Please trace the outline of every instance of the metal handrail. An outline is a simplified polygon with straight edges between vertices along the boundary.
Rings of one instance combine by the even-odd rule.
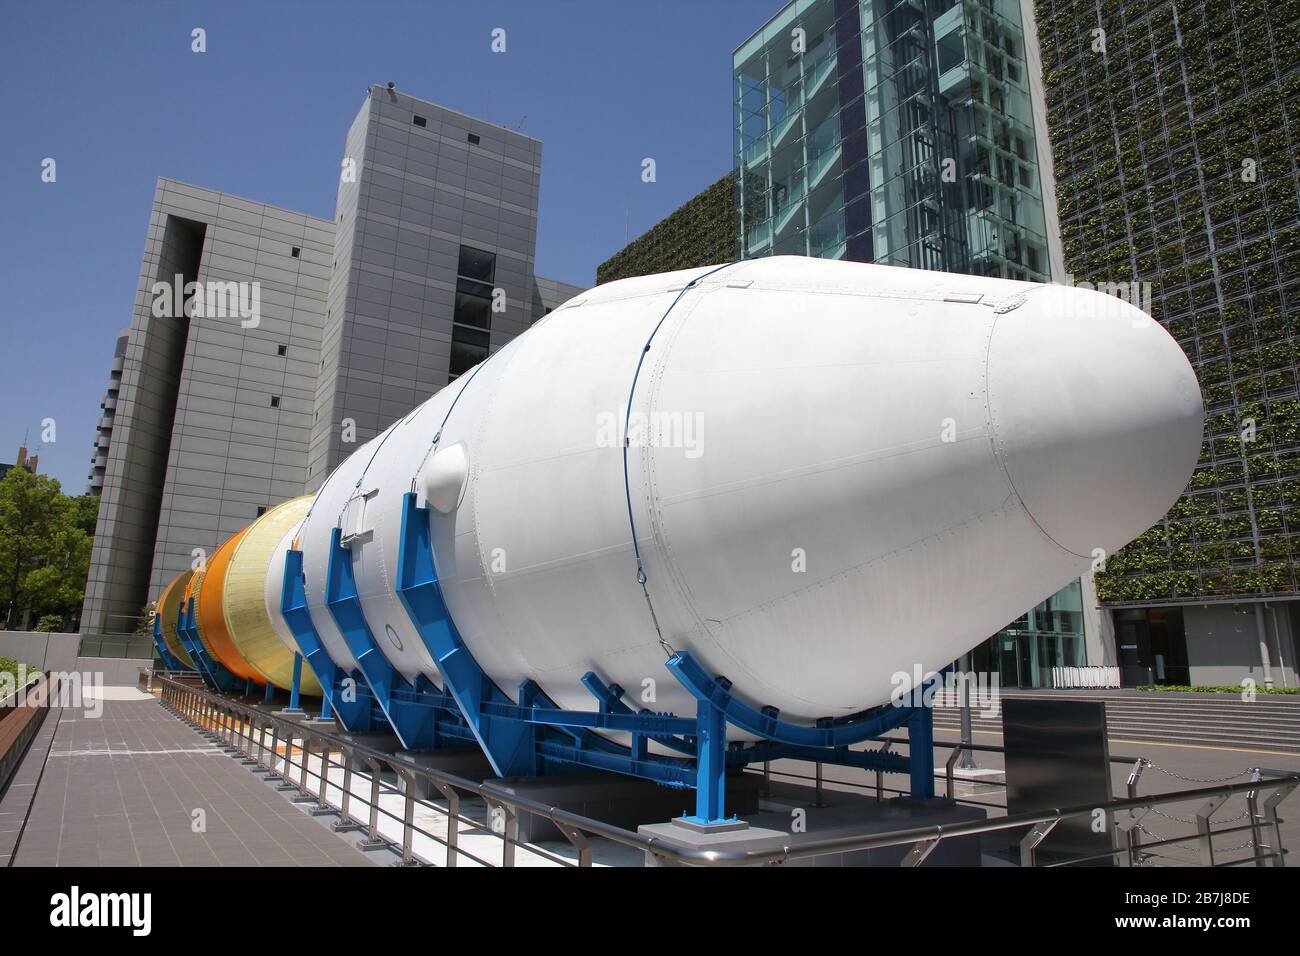
[[[824,855],[911,845],[903,864],[919,865],[942,840],[1026,828],[1030,830],[1021,841],[1021,865],[1038,865],[1037,848],[1062,820],[1091,816],[1101,809],[1122,835],[1135,836],[1135,823],[1126,830],[1118,823],[1118,814],[1170,804],[1206,800],[1197,816],[1197,834],[1149,843],[1144,848],[1198,840],[1205,863],[1214,865],[1213,836],[1248,830],[1257,835],[1270,830],[1276,842],[1267,848],[1256,838],[1253,857],[1217,865],[1284,863],[1277,806],[1300,784],[1300,773],[1259,769],[1250,781],[1147,796],[1115,798],[1105,804],[1042,810],[971,822],[918,827],[882,833],[818,839],[758,850],[725,850],[685,848],[515,794],[489,782],[480,783],[416,763],[399,754],[388,753],[326,731],[312,728],[168,676],[155,675],[165,707],[247,756],[267,752],[266,731],[272,731],[269,766],[257,765],[278,776],[278,742],[284,730],[285,786],[307,797],[308,761],[313,749],[321,750],[321,772],[309,774],[321,782],[314,800],[322,811],[339,813],[341,824],[351,829],[349,778],[358,759],[373,770],[368,838],[400,850],[403,863],[417,862],[412,851],[412,835],[417,832],[447,847],[447,865],[454,866],[457,854],[490,865],[459,847],[454,820],[502,838],[502,866],[514,866],[520,811],[551,821],[573,846],[579,861],[576,865],[530,844],[529,851],[568,866],[592,866],[590,837],[598,837],[681,865],[749,865],[774,864]],[[448,835],[445,840],[414,825],[414,788],[414,777],[426,778],[447,800]],[[402,818],[379,807],[380,773],[387,765],[407,783]],[[1245,793],[1252,807],[1246,826],[1213,830],[1210,817],[1232,796]],[[458,806],[461,792],[475,794],[489,809],[501,807],[505,818],[501,833],[460,814]],[[336,808],[326,800],[329,769],[342,766],[345,772],[342,806]],[[1118,855],[1123,863],[1136,859],[1131,842],[1110,851],[1049,864],[1055,866]],[[377,833],[380,815],[403,822],[403,839],[400,847]],[[293,740],[302,739],[302,760],[293,763]],[[336,750],[347,758],[344,764],[333,763],[330,756]],[[970,744],[971,749],[997,750],[984,745]],[[1112,762],[1131,763],[1135,759],[1115,757]],[[294,769],[300,771],[297,784],[291,779]],[[1256,809],[1265,790],[1261,813]],[[246,741],[246,751],[235,740]]]

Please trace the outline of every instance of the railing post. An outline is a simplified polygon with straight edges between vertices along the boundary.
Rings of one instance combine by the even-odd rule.
[[[1246,795],[1247,812],[1251,828],[1254,860],[1257,867],[1266,867],[1263,850],[1263,832],[1259,821],[1258,790],[1249,790]],[[1257,782],[1261,780],[1261,768],[1251,768],[1251,782]]]
[[[302,758],[302,763],[300,774],[299,789],[305,795],[309,793],[308,786],[308,764],[311,751],[312,736],[304,731],[303,735]]]
[[[1278,786],[1270,796],[1264,800],[1264,819],[1267,825],[1273,832],[1272,860],[1275,867],[1285,867],[1285,855],[1280,827],[1280,820],[1277,814],[1277,806],[1296,788],[1296,783],[1292,781]]]
[[[360,825],[350,819],[351,788],[355,762],[355,753],[352,747],[342,745],[341,749],[344,759],[344,770],[341,801],[339,815],[340,819],[331,826],[335,832],[345,832],[360,829]]]
[[[1139,866],[1142,860],[1141,843],[1141,832],[1139,826],[1139,819],[1131,809],[1129,813],[1132,824],[1126,832],[1126,836],[1130,866]],[[1144,757],[1138,757],[1130,771],[1126,781],[1126,793],[1129,798],[1136,798],[1138,794],[1138,788],[1142,774],[1149,761]]]
[[[499,835],[503,837],[502,860],[502,868],[513,868],[515,864],[515,850],[518,839],[518,820],[516,812],[511,806],[498,799],[487,798],[488,807],[490,816],[495,814],[495,810],[500,810],[504,818],[503,832]],[[494,832],[498,832],[492,824],[489,819],[490,829]]]
[[[1055,828],[1060,821],[1060,816],[1051,820],[1040,822],[1031,829],[1021,841],[1020,845],[1021,861],[1021,867],[1035,867],[1037,863],[1037,850],[1043,841]]]
[[[278,758],[279,742],[279,724],[276,720],[271,723],[271,738],[270,753],[267,766],[268,768],[268,780],[280,778],[280,774],[276,766]]]
[[[319,793],[316,807],[313,812],[319,816],[331,811],[327,799],[328,781],[329,777],[331,748],[329,741],[320,737],[320,759],[321,763]]]
[[[1210,798],[1196,813],[1197,827],[1200,840],[1202,862],[1209,867],[1214,867],[1214,855],[1212,839],[1212,816],[1228,800],[1228,795],[1220,794]]]
[[[552,819],[555,825],[574,847],[578,855],[578,867],[592,867],[592,850],[590,841],[583,832],[568,824]]]
[[[416,782],[414,773],[403,767],[394,765],[394,770],[403,784],[404,799],[402,831],[402,841],[400,865],[413,865],[412,857]]]
[[[381,783],[381,764],[376,760],[366,757],[364,760],[371,772],[371,783],[369,807],[368,829],[367,836],[360,844],[361,848],[366,849],[382,847],[387,844],[379,837],[379,803]]]
[[[435,779],[433,783],[443,795],[447,802],[447,833],[446,837],[447,851],[446,867],[451,868],[456,868],[458,853],[459,817],[460,802],[459,795],[454,788]]]

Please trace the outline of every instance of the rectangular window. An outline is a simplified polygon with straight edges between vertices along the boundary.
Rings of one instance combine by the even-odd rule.
[[[417,115],[413,115],[413,122],[417,127],[426,128],[427,126],[427,121],[425,117]]]
[[[463,245],[459,249],[457,286],[453,318],[452,343],[448,380],[455,378],[487,357],[489,338],[487,330],[491,328],[491,320],[496,257],[494,253]]]
[[[257,509],[256,516],[259,517],[263,516],[267,510],[266,506],[259,506]]]
[[[473,291],[474,286],[479,288],[481,284],[462,279],[458,281],[453,320],[456,324],[468,325],[484,329],[491,328],[491,297],[477,294]]]
[[[449,378],[454,379],[487,357],[489,337],[487,332],[462,326],[453,326],[449,372]]]
[[[468,142],[472,145],[480,145],[480,137],[476,134],[470,132],[467,136]]]
[[[300,258],[300,247],[291,247],[291,256],[294,258]]]
[[[285,356],[287,353],[287,345],[282,344],[277,347],[277,354],[280,356]]]
[[[493,283],[495,268],[495,254],[467,246],[461,245],[459,249],[459,257],[457,274],[462,277],[488,283]]]
[[[280,408],[280,396],[271,396],[270,401],[270,406],[274,408]]]

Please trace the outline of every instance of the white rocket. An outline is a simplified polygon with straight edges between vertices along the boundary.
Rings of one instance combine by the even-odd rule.
[[[325,481],[302,524],[283,538],[266,571],[266,614],[290,648],[294,640],[279,611],[284,553],[296,541],[303,555],[307,601],[318,638],[336,665],[351,672],[357,664],[324,600],[331,539],[337,527],[349,551],[365,619],[380,651],[400,674],[441,684],[438,667],[394,589],[403,497],[414,490],[428,515],[441,593],[466,647],[489,677],[507,693],[530,677],[562,708],[589,710],[593,701],[578,680],[589,670],[628,689],[633,704],[689,714],[695,703],[663,668],[671,650],[686,650],[712,674],[726,674],[739,698],[798,722],[849,714],[888,700],[896,673],[941,668],[1157,522],[1182,491],[1200,453],[1203,408],[1197,380],[1183,352],[1158,323],[1114,296],[1075,288],[798,257],[776,257],[608,283],[569,301],[351,455]]]

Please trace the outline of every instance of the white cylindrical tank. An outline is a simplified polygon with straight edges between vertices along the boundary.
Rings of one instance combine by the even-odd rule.
[[[341,527],[350,546],[364,614],[380,650],[403,676],[441,678],[394,590],[402,497],[413,489],[428,506],[441,591],[469,651],[507,695],[529,677],[564,708],[594,708],[579,679],[588,670],[629,690],[632,704],[688,715],[695,704],[663,668],[670,649],[688,650],[752,706],[773,705],[792,721],[851,713],[888,700],[895,675],[944,666],[1156,522],[1180,494],[1200,453],[1200,390],[1183,352],[1159,325],[1115,297],[1064,287],[796,257],[776,257],[611,283],[573,299],[349,457],[325,482],[299,534],[312,619],[332,659],[349,671],[356,665],[323,602],[331,531]]]

